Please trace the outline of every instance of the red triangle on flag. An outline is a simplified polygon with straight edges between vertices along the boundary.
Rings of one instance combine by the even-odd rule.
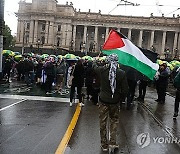
[[[125,46],[125,45],[120,35],[117,31],[113,30],[111,30],[108,37],[103,46],[103,50],[108,50],[117,48],[121,48],[121,47]]]

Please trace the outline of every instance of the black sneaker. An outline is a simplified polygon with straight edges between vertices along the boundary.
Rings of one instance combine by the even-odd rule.
[[[136,99],[137,101],[141,101],[143,99],[141,97],[137,97]]]
[[[101,145],[101,148],[103,152],[109,151],[108,150],[108,145]]]
[[[158,99],[154,100],[157,102],[160,102],[160,100]]]
[[[175,118],[179,115],[178,114],[176,111],[173,116],[173,118]]]

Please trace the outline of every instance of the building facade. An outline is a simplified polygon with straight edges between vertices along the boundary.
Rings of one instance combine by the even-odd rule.
[[[109,32],[112,28],[120,32],[126,36],[136,45],[140,47],[154,50],[161,55],[164,55],[164,50],[169,50],[171,53],[173,55],[180,51],[180,16],[166,17],[156,17],[151,14],[150,17],[139,17],[129,16],[111,15],[101,14],[100,9],[98,13],[94,13],[90,10],[87,12],[81,12],[79,9],[78,11],[74,8],[72,3],[66,3],[65,5],[57,4],[57,0],[32,0],[32,3],[27,3],[24,1],[19,1],[19,9],[17,13],[18,21],[16,46],[23,47],[23,46],[27,47],[42,48],[52,48],[50,49],[62,48],[75,51],[83,50],[87,52],[99,52]]]

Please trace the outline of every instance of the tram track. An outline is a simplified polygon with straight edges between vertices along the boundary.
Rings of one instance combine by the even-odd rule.
[[[154,120],[163,130],[167,135],[173,139],[177,139],[178,138],[175,134],[175,130],[172,128],[171,128],[168,126],[164,124],[163,123],[152,111],[149,106],[149,105],[144,103],[138,102],[138,104],[140,104],[143,109],[151,116]],[[177,144],[180,148],[180,143],[176,143]]]

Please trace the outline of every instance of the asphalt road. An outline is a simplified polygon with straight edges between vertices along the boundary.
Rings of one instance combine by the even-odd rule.
[[[23,92],[12,94],[12,91],[3,93],[1,88],[0,101],[0,154],[50,154],[54,153],[58,147],[75,112],[77,103],[72,106],[74,107],[69,107],[68,98],[55,97],[49,96],[49,97],[30,95],[26,96],[22,94]],[[135,101],[132,109],[127,111],[124,103],[121,109],[119,117],[120,122],[119,125],[117,140],[121,148],[115,153],[134,154],[151,154],[155,153],[160,154],[176,154],[180,153],[180,148],[178,143],[166,143],[162,140],[166,138],[179,137],[179,133],[180,127],[179,122],[179,118],[174,122],[172,118],[173,114],[174,97],[167,95],[166,98],[166,103],[163,105],[154,101],[157,96],[156,92],[153,88],[148,88],[146,99],[144,104]],[[99,154],[103,153],[100,148],[99,120],[98,115],[98,106],[93,105],[92,102],[85,100],[85,105],[82,109],[76,126],[65,150],[66,154]],[[145,141],[141,136],[145,133]]]

